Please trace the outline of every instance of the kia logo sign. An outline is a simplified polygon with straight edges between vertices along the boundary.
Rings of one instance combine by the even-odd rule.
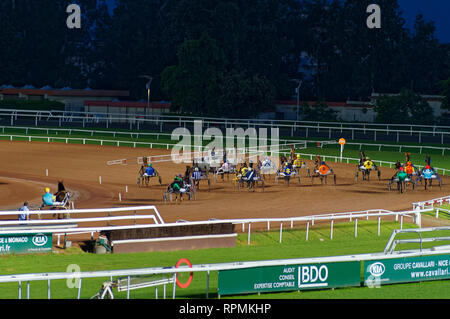
[[[46,235],[42,234],[36,234],[32,239],[33,244],[37,246],[42,246],[46,244],[48,240]]]
[[[383,263],[379,262],[372,264],[369,269],[369,273],[370,272],[372,276],[378,277],[384,274],[385,270],[385,267]]]

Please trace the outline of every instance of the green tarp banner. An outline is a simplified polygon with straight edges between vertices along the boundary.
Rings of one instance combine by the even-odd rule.
[[[449,279],[450,277],[450,255],[439,255],[412,257],[403,258],[387,259],[371,261],[366,261],[364,265],[364,281],[366,286],[377,286],[385,284],[414,282],[421,281]]]
[[[52,234],[45,234],[42,233],[38,234],[16,234],[0,235],[0,254],[10,254],[14,253],[18,254],[31,253],[43,253],[52,251]]]
[[[310,264],[299,265],[271,266],[219,271],[218,286],[218,291],[219,295],[225,295],[251,293],[289,291],[296,290],[319,289],[353,286],[360,286],[360,276],[361,266],[360,262],[338,262],[334,263]]]

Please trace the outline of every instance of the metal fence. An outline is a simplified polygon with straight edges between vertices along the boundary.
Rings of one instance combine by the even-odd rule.
[[[175,298],[176,282],[177,273],[190,272],[206,272],[207,276],[206,287],[206,295],[208,299],[210,271],[214,271],[278,265],[284,265],[346,261],[357,261],[390,258],[397,253],[391,248],[388,253],[368,254],[345,256],[309,258],[229,263],[225,263],[174,267],[163,267],[85,272],[39,273],[6,275],[0,276],[0,283],[18,282],[18,299],[22,298],[22,283],[27,283],[27,298],[30,298],[30,281],[47,281],[47,297],[51,300],[51,281],[56,280],[76,279],[78,283],[74,288],[78,289],[77,298],[81,299],[82,280],[92,278],[108,278],[112,282],[114,277],[122,279],[126,284],[122,285],[122,291],[126,291],[128,300],[130,296],[130,291],[134,289],[131,284],[132,277],[148,275],[165,274],[173,276],[167,280],[160,281],[164,286],[164,298],[165,296],[165,285],[172,283],[173,287],[173,298]],[[420,222],[420,214],[434,209],[416,209],[412,211],[396,212],[384,210],[372,210],[342,213],[284,218],[240,219],[224,220],[214,220],[195,222],[181,221],[185,225],[208,224],[230,222],[237,225],[242,224],[242,231],[245,231],[245,225],[248,225],[248,241],[250,245],[251,224],[265,223],[269,231],[271,223],[280,223],[280,235],[279,242],[282,242],[283,223],[290,223],[292,229],[295,222],[306,223],[306,240],[308,240],[309,227],[313,226],[315,222],[324,221],[330,221],[330,239],[333,239],[333,228],[334,222],[339,220],[344,221],[355,222],[355,237],[357,237],[358,220],[377,218],[378,222],[378,237],[380,233],[381,218],[391,216],[400,221],[400,230],[403,230],[403,219],[408,216],[414,222]],[[424,252],[421,247],[420,252],[402,252],[402,257],[415,256]],[[443,250],[437,251],[427,250],[427,254],[442,254]],[[165,227],[170,227],[181,223],[163,223]],[[74,232],[73,228],[58,231],[64,232]],[[112,209],[100,209],[95,212],[106,212]],[[158,225],[141,225],[145,227],[151,227],[162,226]],[[2,215],[9,215],[13,212],[3,212]],[[127,208],[120,208],[121,212]],[[82,213],[88,213],[88,209]],[[137,208],[133,206],[132,210]],[[116,228],[121,226],[113,226]]]
[[[121,136],[127,137],[133,139],[146,138],[150,138],[158,140],[161,138],[171,139],[173,134],[158,132],[144,132],[134,131],[130,132],[110,130],[94,130],[70,128],[46,128],[34,127],[12,126],[0,126],[3,134],[9,129],[19,130],[23,130],[25,135],[28,136],[30,132],[44,132],[48,135],[52,134],[57,135],[61,133],[68,135],[78,134],[89,135],[92,137],[97,134],[100,135],[110,135],[114,138]],[[347,142],[346,146],[355,146],[360,150],[364,147],[378,148],[378,151],[389,149],[394,149],[400,152],[406,149],[417,149],[421,155],[425,151],[434,151],[439,152],[443,156],[450,151],[450,147],[440,147],[432,146],[391,144],[369,143],[363,143]],[[322,148],[327,145],[335,145],[339,143],[335,141],[301,140],[291,139],[281,139],[281,142],[285,144],[298,143],[305,143],[311,147],[318,146]],[[248,141],[257,140],[259,139],[256,137],[248,136]],[[191,138],[203,137],[202,135],[198,135],[192,134]],[[136,142],[139,143],[146,143],[144,142]]]
[[[450,140],[450,127],[446,126],[362,123],[326,122],[291,121],[266,120],[262,119],[234,119],[182,116],[127,114],[80,112],[50,111],[35,111],[12,109],[0,109],[0,120],[9,121],[11,126],[16,125],[22,120],[37,126],[41,123],[60,126],[68,124],[85,126],[94,125],[110,128],[117,124],[133,129],[150,128],[157,129],[161,132],[178,127],[193,127],[196,120],[201,122],[207,127],[224,127],[231,128],[235,127],[250,128],[262,127],[271,128],[278,128],[283,134],[292,136],[301,136],[307,139],[316,136],[332,138],[338,136],[350,139],[392,140],[398,142],[402,139],[421,143],[426,141],[444,144]]]

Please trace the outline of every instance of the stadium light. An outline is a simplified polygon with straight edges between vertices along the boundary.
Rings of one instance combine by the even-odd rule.
[[[299,94],[300,88],[302,84],[303,81],[298,79],[293,79],[291,80],[295,82],[299,85],[296,87],[297,103],[297,108],[296,121],[299,121]]]
[[[149,108],[150,94],[150,86],[153,79],[154,78],[148,75],[142,75],[139,77],[144,78],[145,78],[149,80],[146,84],[147,96],[147,111],[144,113],[147,113],[150,107]]]

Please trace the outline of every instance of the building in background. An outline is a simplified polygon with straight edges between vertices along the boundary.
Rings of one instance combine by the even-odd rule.
[[[376,117],[375,107],[377,99],[384,94],[374,93],[368,98],[368,101],[354,101],[338,102],[326,101],[325,103],[328,107],[330,109],[336,112],[337,117],[342,121],[347,122],[363,122],[370,123],[375,121]],[[275,101],[275,109],[260,114],[259,118],[287,120],[295,120],[297,115],[297,100],[289,100],[287,101]],[[433,111],[433,116],[436,118],[447,115],[448,111],[441,108],[443,96],[434,95],[421,95],[429,104]],[[300,101],[300,109],[305,102],[310,107],[314,107],[316,103],[315,101]],[[389,96],[394,94],[385,94]]]
[[[105,113],[108,114],[120,114],[120,116],[126,117],[130,116],[131,117],[148,115],[161,114],[169,113],[171,105],[171,103],[165,102],[150,102],[147,106],[147,102],[123,101],[88,101],[90,100],[84,102],[84,110],[87,112],[101,114]]]
[[[169,112],[171,104],[166,102],[151,102],[151,103],[136,101],[122,101],[130,96],[130,92],[126,90],[113,90],[79,89],[66,88],[58,89],[52,88],[48,86],[41,88],[35,88],[30,85],[19,88],[8,86],[0,86],[0,100],[5,101],[19,100],[30,101],[38,101],[43,100],[63,102],[66,111],[77,112],[111,113],[135,116],[133,115],[156,114],[161,114]]]

